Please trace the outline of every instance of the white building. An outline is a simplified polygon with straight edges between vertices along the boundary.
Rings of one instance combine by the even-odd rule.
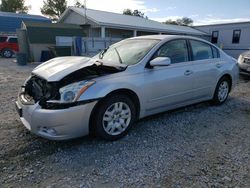
[[[126,38],[136,36],[155,34],[173,34],[198,36],[199,37],[207,38],[210,36],[205,33],[193,28],[184,26],[169,25],[163,24],[159,22],[139,17],[120,14],[102,11],[89,9],[79,8],[73,7],[69,7],[63,14],[59,19],[59,23],[77,24],[88,30],[88,37],[95,37],[108,38],[106,37],[115,38]]]
[[[210,35],[211,35],[211,42],[217,45],[222,48],[225,52],[234,57],[237,58],[241,53],[250,49],[250,22],[240,22],[238,23],[233,23],[219,24],[211,25],[195,26],[195,28]]]

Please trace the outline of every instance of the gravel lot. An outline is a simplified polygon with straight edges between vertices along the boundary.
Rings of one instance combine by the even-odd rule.
[[[68,141],[59,142],[45,140],[29,133],[21,123],[15,110],[14,103],[19,87],[35,66],[18,67],[12,60],[0,59],[0,187],[104,187],[250,187],[250,81],[241,78],[240,83],[231,94],[227,102],[221,106],[212,106],[207,102],[156,115],[139,121],[126,137],[116,142],[108,142],[94,138],[86,137]]]

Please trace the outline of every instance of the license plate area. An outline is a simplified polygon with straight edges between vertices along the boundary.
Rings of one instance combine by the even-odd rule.
[[[24,116],[23,115],[22,109],[16,101],[15,104],[16,110],[20,117]]]

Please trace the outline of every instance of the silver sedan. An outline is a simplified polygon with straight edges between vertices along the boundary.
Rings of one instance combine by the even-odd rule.
[[[33,70],[31,76],[25,81],[20,90],[16,104],[16,108],[25,127],[33,133],[48,139],[58,140],[74,138],[93,133],[106,140],[116,140],[126,135],[133,124],[140,118],[172,109],[204,101],[211,100],[215,104],[221,104],[225,102],[229,93],[238,81],[238,68],[237,61],[207,41],[193,37],[168,35],[158,35],[156,36],[146,36],[127,39],[117,43],[104,50],[93,58],[81,57],[66,57],[56,58],[42,64]]]

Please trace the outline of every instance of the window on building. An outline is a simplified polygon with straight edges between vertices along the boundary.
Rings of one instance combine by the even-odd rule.
[[[213,54],[211,46],[209,44],[199,41],[194,40],[190,40],[190,44],[192,49],[192,53],[193,59],[194,61],[198,60],[211,59],[213,58]]]
[[[211,42],[215,44],[219,43],[218,42],[218,40],[219,32],[217,31],[213,31],[212,33],[212,37]]]
[[[0,37],[0,42],[5,42],[7,38],[8,37]]]
[[[17,43],[17,38],[11,38],[7,41],[10,43]]]
[[[233,33],[232,43],[238,44],[240,41],[241,30],[234,30]]]

